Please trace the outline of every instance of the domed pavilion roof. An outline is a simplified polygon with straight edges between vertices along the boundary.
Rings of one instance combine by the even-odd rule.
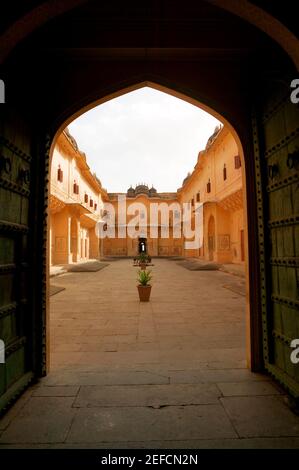
[[[144,194],[148,195],[149,193],[149,189],[148,185],[144,184],[141,184],[137,185],[135,189],[135,193],[136,195],[139,194]]]

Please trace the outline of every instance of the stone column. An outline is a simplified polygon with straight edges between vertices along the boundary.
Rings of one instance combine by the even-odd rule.
[[[77,263],[80,259],[80,221],[78,217],[77,222],[77,246],[76,261]]]
[[[67,257],[68,263],[72,263],[71,243],[71,217],[69,214],[67,217],[67,232],[66,236],[67,248],[66,246],[67,252]]]

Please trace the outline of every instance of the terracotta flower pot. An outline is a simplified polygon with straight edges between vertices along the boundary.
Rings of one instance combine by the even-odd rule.
[[[137,288],[138,288],[139,296],[141,302],[148,302],[150,297],[151,289],[152,286],[150,285],[142,286],[144,285],[138,285]]]
[[[145,270],[147,265],[146,263],[139,263],[140,268],[141,270]]]

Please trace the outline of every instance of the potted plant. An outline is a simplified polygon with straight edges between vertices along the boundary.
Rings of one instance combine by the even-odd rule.
[[[141,253],[139,257],[139,265],[141,269],[141,270],[145,270],[147,265],[147,255],[145,253]]]
[[[150,297],[151,289],[152,286],[148,283],[150,282],[152,278],[151,271],[149,270],[142,270],[142,269],[138,271],[138,279],[137,279],[139,283],[137,286],[139,294],[139,298],[141,302],[148,302]]]

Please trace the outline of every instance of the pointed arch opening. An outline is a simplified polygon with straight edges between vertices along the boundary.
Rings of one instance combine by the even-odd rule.
[[[163,85],[158,82],[145,80],[111,92],[96,99],[86,98],[84,104],[75,104],[69,116],[60,123],[56,123],[56,131],[52,140],[50,155],[50,165],[53,169],[53,157],[62,134],[66,127],[75,119],[92,109],[110,100],[142,88],[148,87],[187,102],[205,111],[219,120],[222,124],[222,134],[220,138],[221,146],[217,140],[211,142],[210,154],[221,153],[225,154],[214,161],[214,172],[209,178],[212,190],[208,195],[205,187],[195,192],[190,204],[197,200],[197,193],[201,194],[201,202],[208,196],[204,210],[205,222],[203,247],[189,252],[183,250],[171,251],[162,243],[156,253],[150,240],[146,239],[147,252],[161,258],[175,255],[186,258],[189,263],[195,258],[202,260],[226,265],[226,271],[229,264],[235,261],[243,266],[245,288],[243,293],[246,298],[243,319],[246,326],[246,347],[244,338],[243,344],[245,353],[243,359],[240,355],[240,362],[246,358],[247,367],[252,367],[255,352],[252,345],[257,342],[253,337],[254,333],[251,328],[253,314],[250,304],[248,230],[246,188],[246,162],[240,137],[234,126],[218,112],[213,109],[208,105],[189,95]],[[138,256],[139,245],[131,241],[127,243],[113,240],[96,240],[92,226],[85,228],[76,230],[77,238],[75,243],[73,235],[69,237],[69,246],[74,248],[76,243],[77,253],[72,252],[71,257],[67,258],[71,263],[75,260],[83,260],[81,252],[87,253],[87,242],[94,258],[106,258],[112,255],[133,257]],[[224,162],[228,168],[228,178],[224,183],[228,188],[231,183],[229,177],[231,170],[239,173],[242,183],[236,194],[230,195],[224,186],[221,190],[224,196],[222,201],[217,201],[217,195],[215,191],[215,174],[219,171],[222,181],[223,165],[223,158],[231,160]],[[101,206],[101,202],[96,200],[96,195],[88,194],[88,200],[83,200],[83,206],[90,206],[90,201]],[[212,156],[203,156],[202,161],[196,163],[195,172],[200,173],[200,169],[206,159]],[[73,146],[73,151],[81,153],[72,140],[72,136],[68,135],[68,145]],[[74,355],[84,353],[84,348],[82,344],[74,348]],[[76,214],[86,223],[89,217],[80,213],[81,207]],[[71,181],[69,187],[73,189],[75,184],[78,185],[79,175],[76,175],[75,182]],[[86,197],[83,183],[79,183],[80,191]],[[181,202],[187,202],[188,189],[184,198],[181,194]],[[223,140],[228,143],[229,152],[224,150]],[[93,344],[86,352],[98,351]],[[47,344],[50,345],[50,328],[47,332]],[[50,355],[48,346],[47,367],[49,371],[49,361]],[[143,195],[135,194],[138,200],[143,199]],[[74,231],[74,222],[72,221],[72,234]],[[234,165],[237,157],[239,165]],[[213,224],[213,234],[209,233]],[[87,230],[83,238],[82,231]],[[213,249],[210,245],[213,237]],[[134,256],[134,245],[137,251]],[[49,255],[48,257],[48,272],[49,270]],[[86,255],[84,261],[89,260]],[[49,296],[46,303],[49,305]],[[49,317],[46,322],[49,326]],[[196,176],[191,177],[196,181]],[[238,247],[242,240],[242,246]],[[74,197],[79,198],[76,193]],[[47,311],[49,316],[49,307]]]

